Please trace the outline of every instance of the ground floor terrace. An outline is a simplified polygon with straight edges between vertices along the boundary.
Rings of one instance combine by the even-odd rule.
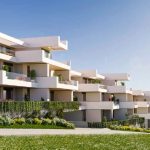
[[[51,101],[73,101],[73,91],[69,90],[56,89],[40,88],[29,88],[23,87],[7,86],[0,86],[0,97],[1,101],[6,100],[14,100],[18,101],[27,100],[34,100]]]

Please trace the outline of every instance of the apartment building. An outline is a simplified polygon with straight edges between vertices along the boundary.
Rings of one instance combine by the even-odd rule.
[[[0,32],[0,69],[1,67],[0,74],[0,99],[3,100],[7,99],[7,100],[11,99],[20,101],[25,99],[38,100],[53,101],[57,99],[59,101],[73,101],[73,91],[78,89],[78,81],[71,81],[70,68],[70,63],[68,62],[61,63],[52,59],[52,52],[59,50],[62,51],[67,50],[68,46],[67,41],[62,41],[59,36],[54,36],[35,38],[31,38],[17,39],[4,34]]]
[[[103,74],[103,75],[98,73],[97,70],[87,70],[85,71],[81,71],[80,74],[76,75],[72,75],[72,79],[78,81],[79,86],[79,90],[74,92],[74,96],[77,98],[81,105],[80,110],[67,114],[68,119],[72,119],[74,121],[100,122],[101,121],[105,118],[104,117],[108,119],[108,120],[113,119],[123,119],[126,117],[126,113],[130,113],[131,115],[131,111],[130,107],[122,105],[122,107],[120,107],[120,103],[125,103],[127,106],[127,103],[131,101],[128,100],[133,100],[132,95],[132,91],[126,89],[125,82],[122,81],[127,81],[130,79],[129,75],[125,73],[119,74]]]
[[[145,118],[145,125],[150,128],[150,92],[146,91],[128,89],[126,85],[130,78],[129,74],[123,73],[117,73],[101,74],[96,70],[88,70],[78,71],[72,70],[70,61],[64,62],[60,62],[53,59],[53,54],[57,51],[66,51],[68,48],[68,42],[61,40],[59,36],[37,37],[33,38],[29,38],[17,39],[2,33],[0,33],[0,101],[11,100],[21,101],[26,100],[32,100],[39,101],[37,100],[48,101],[78,101],[80,104],[80,109],[76,111],[65,113],[65,118],[72,121],[77,122],[83,123],[92,122],[97,122],[101,121],[105,118],[110,119],[125,119],[127,115],[137,114],[140,116]]]

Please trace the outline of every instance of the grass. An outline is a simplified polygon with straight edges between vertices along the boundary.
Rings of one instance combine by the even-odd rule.
[[[56,136],[16,136],[4,137],[0,137],[0,150],[51,150],[150,150],[150,135],[146,134],[145,135],[139,134],[141,135],[87,135],[80,135]]]
[[[30,128],[35,129],[69,129],[67,127],[63,127],[54,125],[40,125],[26,124],[20,125],[15,124],[15,125],[1,126],[0,127],[1,128],[6,128],[19,129],[32,129]]]

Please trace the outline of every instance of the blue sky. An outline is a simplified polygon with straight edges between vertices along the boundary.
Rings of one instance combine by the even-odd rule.
[[[101,72],[127,72],[131,74],[131,80],[129,85],[138,89],[150,90],[150,18],[150,0],[42,0],[12,0],[14,1],[6,0],[1,0],[0,7],[0,16],[1,20],[0,25],[0,31],[18,38],[48,35],[60,35],[63,39],[67,39],[69,42],[69,51],[65,52],[56,52],[53,57],[59,60],[72,60],[72,65],[73,69],[81,70],[84,69],[97,69]]]

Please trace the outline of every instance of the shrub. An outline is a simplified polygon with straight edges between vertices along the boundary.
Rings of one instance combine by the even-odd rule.
[[[45,115],[45,116],[43,117],[52,119],[53,118],[52,111],[48,111]]]
[[[113,125],[109,127],[110,129],[115,130],[121,130],[130,131],[141,132],[145,132],[150,133],[150,130],[142,128],[140,128],[132,126],[115,126]]]
[[[33,119],[31,118],[27,118],[26,121],[27,124],[33,124]]]
[[[0,125],[9,125],[14,124],[14,123],[13,119],[12,119],[7,116],[2,116],[4,117],[0,116]]]
[[[56,116],[54,119],[53,117],[52,124],[53,124],[57,126],[67,127],[68,128],[73,128],[71,129],[75,128],[74,124],[66,121],[67,120],[57,118]]]
[[[18,118],[14,119],[14,122],[17,124],[21,124],[19,125],[25,124],[25,118]]]
[[[34,118],[33,120],[33,124],[38,124],[39,126],[42,122],[43,121],[38,118]]]
[[[34,110],[31,114],[30,117],[32,118],[36,118],[40,116],[40,111],[38,111]]]
[[[52,120],[51,120],[47,118],[48,119],[42,119],[42,124],[45,125],[51,125],[52,124]]]
[[[118,121],[113,120],[115,121],[110,121],[106,122],[108,121],[100,122],[88,122],[88,127],[93,128],[107,128],[111,126],[112,125],[118,125],[121,123]]]

